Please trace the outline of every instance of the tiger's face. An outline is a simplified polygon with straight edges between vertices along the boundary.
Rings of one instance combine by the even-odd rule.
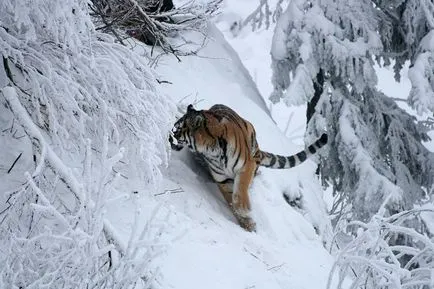
[[[192,140],[192,134],[203,124],[204,117],[200,111],[195,110],[191,104],[187,107],[187,112],[175,123],[173,128],[169,137],[169,141],[172,149],[178,151],[182,149],[186,145],[190,145],[190,141]]]

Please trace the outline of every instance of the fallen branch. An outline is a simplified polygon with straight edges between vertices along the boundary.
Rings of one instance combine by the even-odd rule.
[[[172,54],[180,61],[180,56],[192,55],[198,51],[184,51],[180,49],[179,41],[183,44],[191,44],[180,38],[173,41],[172,37],[183,31],[196,31],[201,33],[206,26],[208,19],[216,13],[222,1],[223,0],[213,0],[206,3],[197,3],[193,0],[186,3],[179,7],[175,8],[171,5],[163,5],[163,0],[159,1],[159,5],[155,6],[153,1],[129,0],[92,0],[90,6],[94,16],[100,19],[100,24],[96,29],[105,32],[112,33],[122,44],[121,33],[128,37],[133,37],[147,44],[152,46],[151,54],[152,56],[155,46],[160,47],[165,54]]]

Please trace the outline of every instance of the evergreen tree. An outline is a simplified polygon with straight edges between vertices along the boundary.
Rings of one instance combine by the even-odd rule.
[[[434,2],[426,0],[391,0],[387,1],[381,0],[373,0],[372,3],[375,7],[380,19],[378,27],[384,51],[381,55],[388,65],[394,60],[395,78],[399,81],[401,69],[406,61],[410,61],[410,67],[408,75],[411,81],[412,85],[408,100],[411,105],[419,112],[434,111],[434,6]]]
[[[405,61],[409,60],[411,64],[409,76],[413,86],[408,100],[420,112],[434,109],[433,89],[434,85],[434,59],[433,4],[427,1],[312,0],[292,0],[277,21],[271,50],[273,75],[272,79],[274,90],[270,97],[273,102],[283,101],[291,106],[308,102],[308,134],[319,134],[319,130],[328,129],[330,143],[326,157],[328,162],[322,162],[320,169],[323,180],[331,183],[338,199],[333,210],[340,211],[347,205],[351,205],[353,218],[366,220],[379,210],[383,203],[390,213],[411,207],[427,193],[432,190],[434,179],[434,155],[422,145],[422,141],[428,140],[428,136],[419,130],[414,118],[400,108],[389,98],[376,89],[377,79],[373,63],[383,61],[387,66],[393,62],[397,77]],[[275,11],[282,11],[279,6]],[[253,21],[258,18],[250,16]]]

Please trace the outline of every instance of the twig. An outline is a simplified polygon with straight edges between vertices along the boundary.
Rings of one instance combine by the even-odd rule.
[[[22,155],[22,151],[17,157],[7,172],[9,174],[15,165]]]
[[[13,78],[12,73],[8,64],[7,58],[3,56],[3,63],[5,70],[6,74],[10,81],[14,83],[14,82]]]
[[[154,194],[154,196],[158,196],[163,195],[168,193],[172,194],[184,192],[184,191],[181,187],[179,188],[167,190],[163,191],[165,192]]]
[[[11,83],[23,93],[28,96],[30,96],[30,94],[19,86],[15,81],[13,78],[12,72],[9,66],[8,60],[9,59],[3,56],[3,63],[7,77],[8,77]],[[15,64],[17,68],[18,67],[23,73],[23,71],[21,67],[18,66],[20,65]],[[11,133],[12,131],[12,126],[11,128]]]
[[[388,97],[391,99],[398,102],[407,102],[407,99],[403,99],[394,97]]]
[[[14,191],[10,193],[5,203],[9,205],[10,206],[8,206],[0,212],[0,216],[1,215],[11,208],[14,205],[10,202],[12,197],[22,192],[24,190],[22,189],[20,190]],[[1,225],[4,219],[0,222]]]
[[[33,231],[34,226],[33,225],[34,221],[34,217],[35,213],[33,209],[31,212],[31,218],[29,226],[29,230],[27,236],[28,239]],[[36,194],[36,198],[34,203],[37,204],[38,204],[39,197],[40,196]]]
[[[244,247],[243,249],[256,259],[263,263],[264,264],[268,267],[269,267],[269,264],[265,262],[265,261],[261,259],[253,253],[252,252],[248,250]]]
[[[125,179],[128,179],[128,177],[120,173],[113,168],[112,167],[112,171],[116,173],[116,174],[120,174],[118,175]]]
[[[158,78],[156,79],[157,83],[162,84],[162,83],[169,84],[174,84],[172,82],[164,80],[159,80]]]
[[[280,269],[284,264],[285,266],[285,262],[284,262],[279,265],[274,266],[267,269],[267,271],[271,271],[272,270],[276,271],[280,270]]]
[[[112,23],[108,23],[104,14],[101,10],[101,8],[99,5],[95,5],[97,10],[98,10],[97,13],[101,18],[102,21],[106,26],[113,34],[119,42],[121,44],[125,46],[125,44],[122,39],[113,27]],[[93,10],[92,7],[91,9]]]
[[[213,219],[214,218],[209,217],[209,218],[212,222],[220,227],[222,226]]]
[[[93,147],[92,146],[91,150],[97,152],[97,153],[101,153],[101,151]],[[127,164],[125,161],[119,160],[119,163],[126,164]]]
[[[112,266],[112,251],[111,250],[108,252],[109,264],[108,270],[110,270]]]
[[[11,134],[14,126],[15,118],[12,119],[12,124],[10,130],[10,132]]]

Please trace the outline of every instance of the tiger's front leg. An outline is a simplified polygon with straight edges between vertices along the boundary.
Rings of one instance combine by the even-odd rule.
[[[250,232],[256,231],[256,224],[250,216],[250,212],[251,208],[248,190],[253,179],[256,168],[256,163],[253,161],[247,161],[245,165],[241,171],[236,175],[235,179],[234,188],[234,192],[232,196],[232,206],[234,214],[238,221],[241,227]]]

